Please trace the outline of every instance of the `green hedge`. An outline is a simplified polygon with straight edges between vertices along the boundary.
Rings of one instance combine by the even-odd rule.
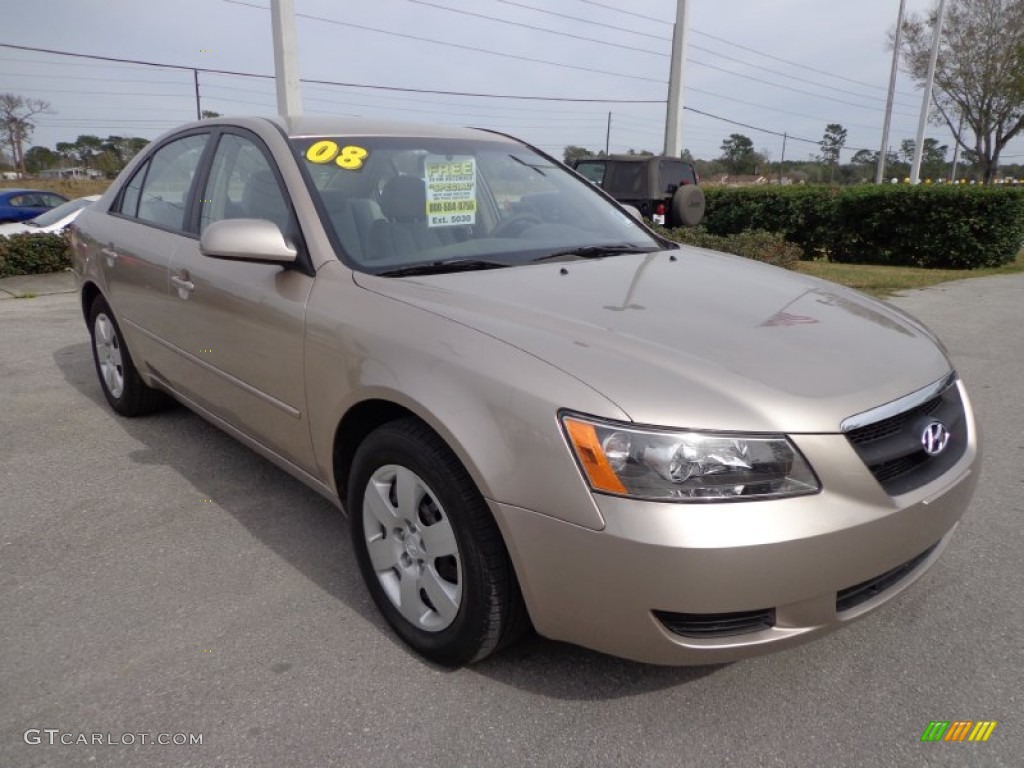
[[[702,227],[668,229],[654,227],[660,234],[674,241],[709,249],[733,254],[782,267],[790,268],[800,259],[801,251],[799,247],[789,242],[779,233],[764,231],[747,231],[732,235],[714,235]]]
[[[757,229],[773,231],[799,246],[806,260],[824,255],[836,262],[948,268],[972,268],[998,266],[1013,261],[1024,243],[1024,191],[1015,188],[867,185],[843,188],[822,186],[705,188],[707,211],[704,224],[711,234],[730,235]]]
[[[0,277],[57,272],[70,268],[70,246],[67,237],[61,234],[17,234],[9,236],[0,236]]]

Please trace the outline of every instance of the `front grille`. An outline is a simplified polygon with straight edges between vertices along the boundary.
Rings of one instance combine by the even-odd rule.
[[[936,543],[920,554],[908,561],[888,571],[873,578],[837,592],[836,609],[837,613],[849,610],[867,601],[889,589],[901,581],[913,571],[934,551],[938,544]]]
[[[663,623],[665,627],[675,634],[688,637],[703,638],[725,637],[760,631],[774,627],[776,622],[775,608],[741,612],[696,614],[654,611],[654,615]]]
[[[937,478],[950,469],[963,455],[967,446],[967,422],[960,392],[954,379],[942,392],[923,403],[902,412],[850,430],[845,433],[852,446],[888,494],[897,495],[911,491]],[[935,457],[926,453],[922,444],[922,437],[925,427],[933,421],[940,421],[950,433],[949,442],[944,451]]]
[[[943,396],[939,395],[925,403],[902,413],[848,432],[847,435],[851,442],[858,444],[867,443],[893,436],[899,433],[908,421],[922,415],[930,415],[938,408],[942,401]]]

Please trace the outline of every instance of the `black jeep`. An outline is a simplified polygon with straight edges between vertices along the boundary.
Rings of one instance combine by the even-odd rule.
[[[665,227],[692,226],[698,223],[703,213],[703,195],[693,192],[676,196],[678,191],[696,187],[700,180],[692,164],[678,158],[646,155],[613,155],[607,157],[577,159],[572,166],[578,173],[599,186],[619,203],[633,206],[646,218]],[[692,203],[700,197],[699,210]]]

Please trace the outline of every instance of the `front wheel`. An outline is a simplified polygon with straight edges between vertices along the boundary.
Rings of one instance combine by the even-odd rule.
[[[430,660],[448,666],[457,666],[481,659],[520,635],[527,623],[521,594],[501,535],[485,502],[463,466],[440,437],[417,419],[404,419],[384,425],[368,435],[357,451],[350,479],[347,506],[358,564],[375,604],[400,637],[415,650]]]

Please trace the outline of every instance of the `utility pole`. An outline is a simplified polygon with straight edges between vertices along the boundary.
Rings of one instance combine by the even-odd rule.
[[[779,175],[779,182],[780,186],[782,185],[786,146],[788,137],[788,133],[784,132],[783,139],[782,150],[780,162]]]
[[[297,64],[297,44],[295,27],[294,0],[271,0],[272,28],[274,51],[276,88],[278,112],[284,118],[301,116],[301,100],[299,90],[299,80]]]
[[[201,105],[199,83],[198,69],[193,69],[195,94],[196,108],[196,119],[199,120],[202,118],[201,109]]]
[[[609,155],[610,141],[610,135],[612,114],[610,110],[608,113],[606,136],[605,155],[608,156]]]
[[[911,172],[911,184],[919,183],[920,170],[923,154],[923,148],[924,134],[931,102],[937,58],[939,52],[946,0],[939,1],[925,88],[922,104],[915,146],[915,150]]]
[[[664,155],[680,158],[682,149],[682,123],[685,53],[687,33],[687,15],[689,0],[676,0],[677,4],[676,20],[673,33],[665,131]]]
[[[954,145],[954,150],[951,173],[951,182],[955,182],[957,175],[957,167],[960,149],[960,141],[963,125],[963,116],[961,113],[958,125],[956,136],[956,141]]]
[[[889,85],[880,151],[877,164],[875,181],[876,185],[882,183],[885,167],[887,150],[898,69],[899,56],[906,0],[900,0],[897,23],[894,40],[894,47]]]

